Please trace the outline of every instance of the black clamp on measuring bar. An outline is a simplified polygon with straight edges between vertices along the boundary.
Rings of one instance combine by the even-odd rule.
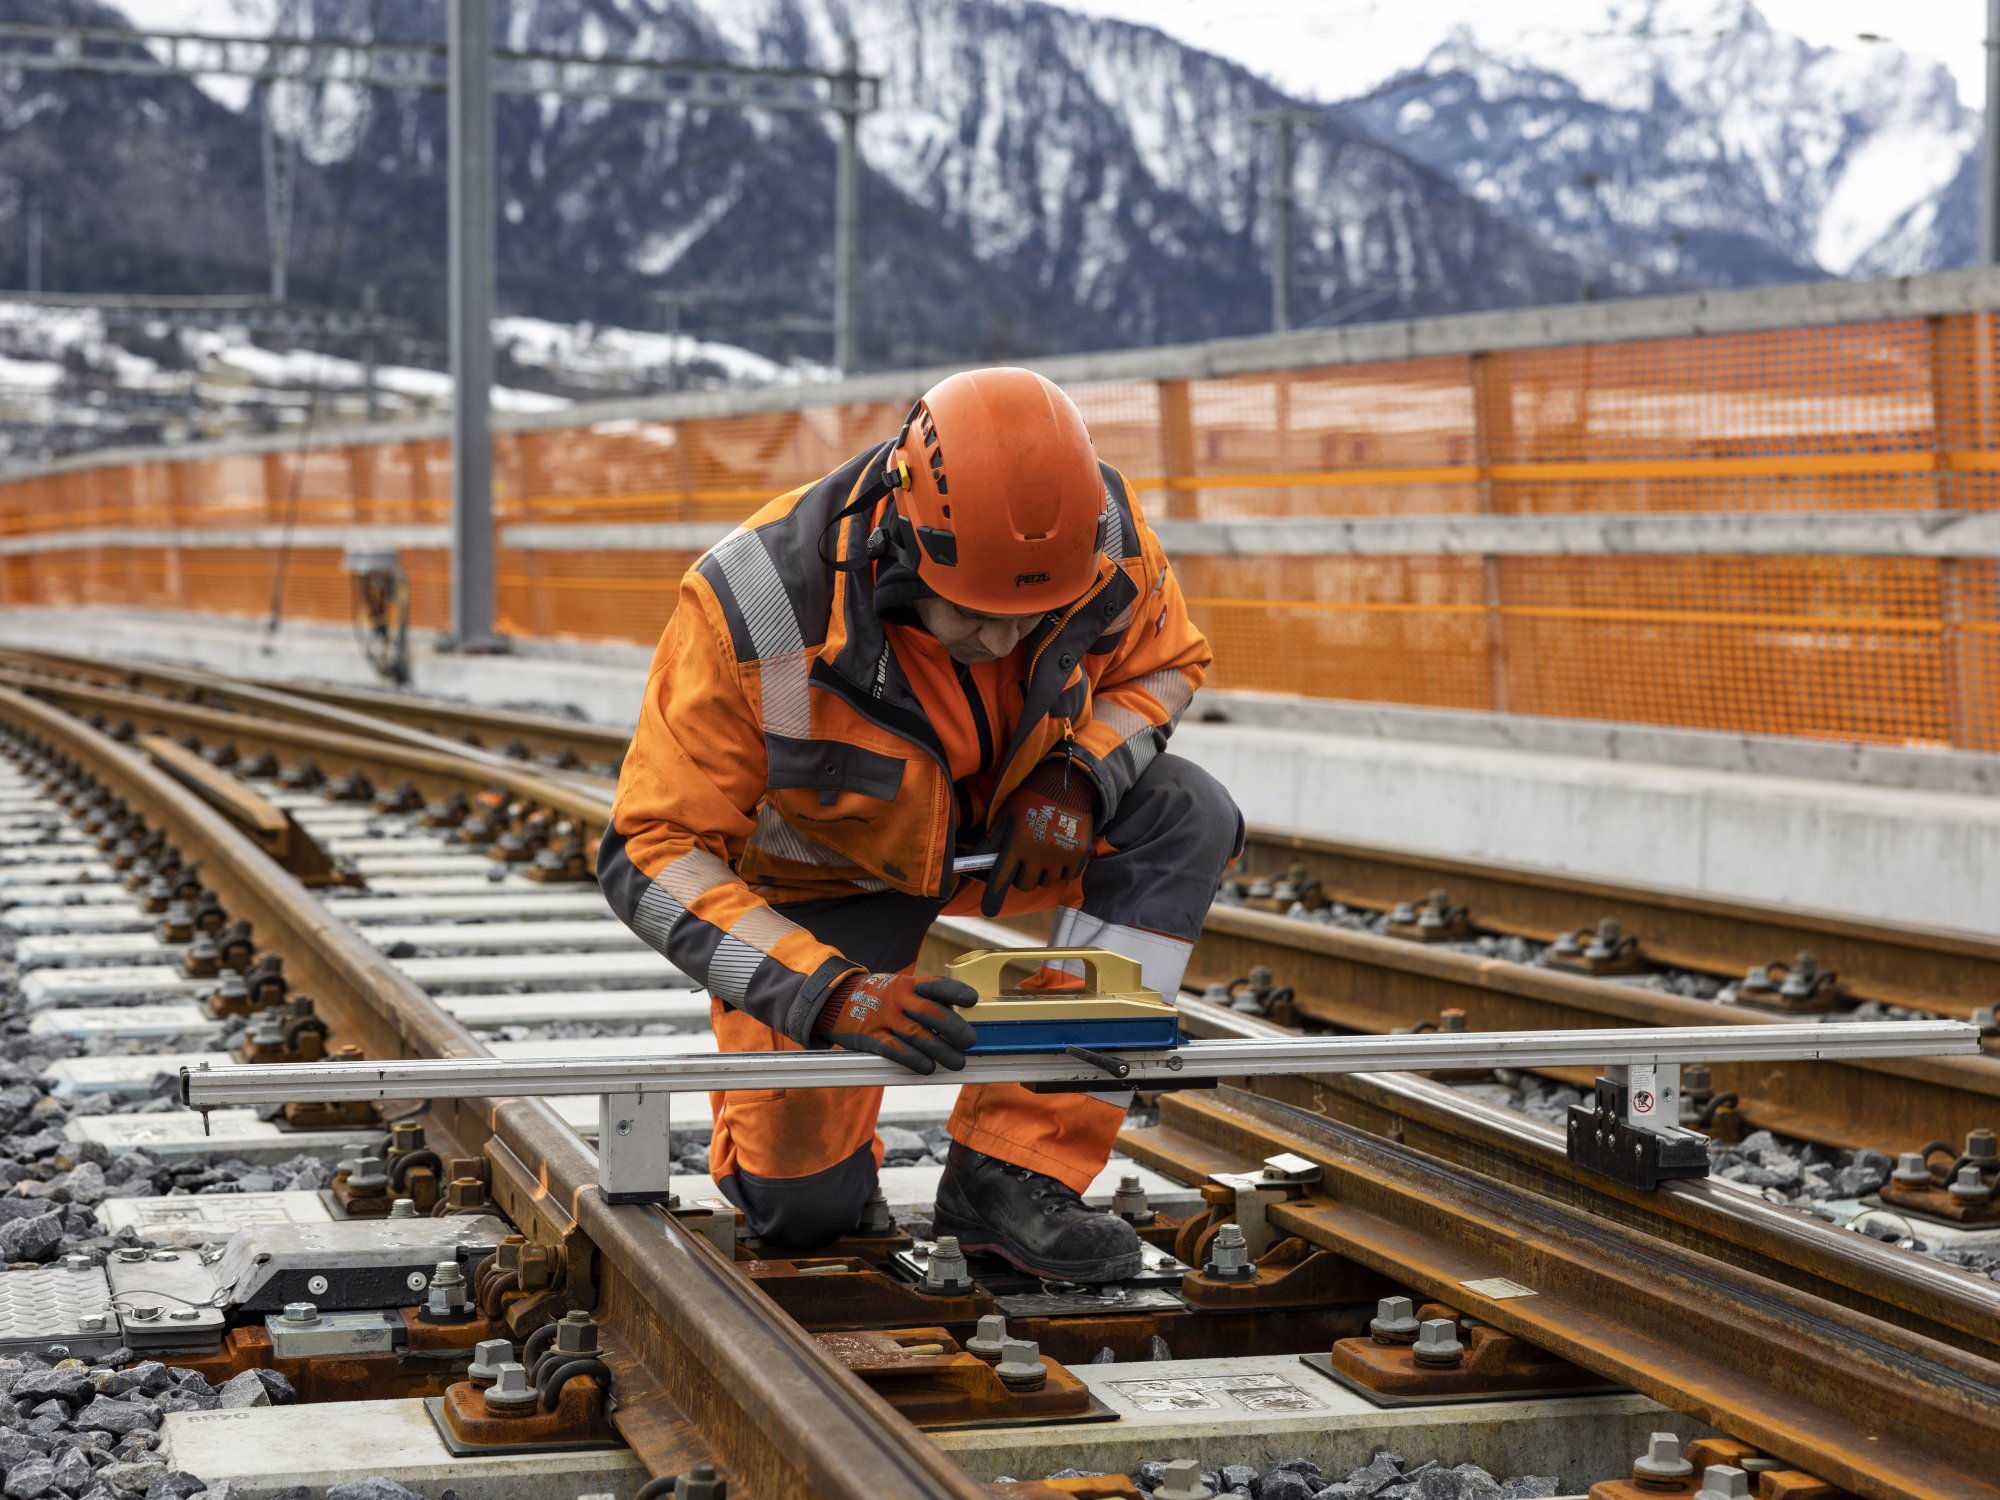
[[[1567,1159],[1595,1173],[1649,1192],[1664,1181],[1701,1178],[1709,1175],[1708,1137],[1680,1126],[1680,1064],[1657,1062],[1608,1067],[1596,1081],[1593,1100],[1586,1106],[1573,1106],[1568,1113]]]

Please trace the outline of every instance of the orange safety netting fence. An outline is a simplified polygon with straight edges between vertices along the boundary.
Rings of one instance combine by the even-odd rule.
[[[2000,345],[1993,316],[1962,315],[1278,370],[1220,377],[1071,384],[1103,456],[1128,473],[1154,520],[1673,513],[1950,511],[2000,508]],[[1477,555],[1425,553],[1175,557],[1194,611],[1216,648],[1215,686],[1348,699],[2000,751],[2000,563],[1981,558],[1813,555],[1809,541],[1783,555]],[[128,605],[258,615],[268,608],[278,556],[270,535],[187,537],[250,528],[438,525],[448,518],[448,457],[443,440],[328,440],[311,451],[187,457],[108,465],[0,483],[0,603]],[[694,418],[628,419],[505,433],[496,438],[497,624],[509,634],[647,643],[657,635],[698,545],[510,546],[511,527],[729,522],[895,432],[907,406],[899,399]],[[353,607],[340,549],[306,530],[283,573],[287,617],[344,621]],[[450,585],[444,552],[405,549],[416,626],[444,626]]]

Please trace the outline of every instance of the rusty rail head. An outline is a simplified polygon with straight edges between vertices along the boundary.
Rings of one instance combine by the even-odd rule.
[[[490,738],[520,739],[533,753],[569,748],[581,759],[616,760],[622,756],[630,735],[604,726],[407,695],[261,680],[151,662],[114,666],[100,659],[55,651],[0,647],[0,661],[49,681],[71,680],[160,696],[192,695],[205,706],[360,735],[393,738],[414,748],[439,751],[492,767],[536,770],[546,776],[575,779],[610,790],[601,778],[539,767],[451,738],[454,732],[477,731]]]
[[[141,730],[155,726],[233,742],[244,750],[267,750],[285,757],[311,756],[330,772],[360,769],[380,784],[409,779],[429,796],[502,787],[509,795],[551,809],[575,821],[591,839],[610,817],[609,785],[597,782],[595,790],[576,779],[550,774],[516,761],[448,745],[412,730],[399,737],[365,730],[342,730],[177,701],[127,689],[39,677],[0,667],[0,683],[74,712],[129,720]]]
[[[1641,939],[1648,957],[1662,963],[1736,977],[1752,967],[1812,951],[1823,967],[1839,971],[1842,988],[1859,998],[1928,1009],[1963,1019],[2000,993],[2000,940],[1953,929],[1907,926],[1776,904],[1337,841],[1253,824],[1246,869],[1304,867],[1319,880],[1327,897],[1358,907],[1386,909],[1440,887],[1468,908],[1478,928],[1545,941],[1608,916]]]
[[[1420,1074],[1384,1073],[1346,1076],[1268,1078],[1251,1081],[1248,1091],[1357,1128],[1700,1253],[1991,1359],[2000,1359],[2000,1287],[1986,1278],[1846,1230],[1710,1179],[1666,1182],[1654,1193],[1628,1188],[1568,1162],[1563,1129],[1479,1100]],[[1198,1000],[1181,1001],[1183,1027],[1196,1036],[1283,1036],[1286,1028]],[[1182,1134],[1202,1135],[1207,1116],[1200,1096],[1168,1096],[1163,1102],[1163,1124]],[[1132,1143],[1143,1160],[1148,1148]]]
[[[1383,1032],[1437,1019],[1442,1008],[1459,1007],[1478,1030],[1566,1029],[1628,1025],[1777,1024],[1788,1018],[1676,996],[1628,985],[1232,907],[1212,907],[1193,954],[1188,980],[1191,986],[1227,980],[1257,963],[1269,964],[1295,992],[1294,1007],[1302,1017],[1344,1029]],[[1780,1069],[1712,1065],[1716,1090],[1738,1092],[1746,1120],[1827,1144],[1872,1147],[1893,1153],[1935,1138],[1962,1138],[1966,1132],[1992,1124],[2000,1109],[2000,1056],[1792,1063]]]
[[[985,1492],[742,1278],[708,1244],[653,1208],[608,1205],[597,1195],[595,1154],[539,1101],[443,1100],[428,1120],[461,1154],[488,1150],[497,1198],[520,1228],[570,1251],[572,1288],[592,1295],[609,1344],[621,1351],[631,1397],[614,1420],[640,1456],[664,1473],[683,1467],[696,1441],[759,1496],[974,1500]],[[482,1044],[224,819],[136,753],[52,705],[0,686],[0,715],[83,765],[177,845],[233,914],[251,919],[260,944],[284,953],[288,972],[340,1034],[376,1056],[490,1056]],[[273,734],[308,732],[272,723]]]
[[[1767,1450],[1861,1496],[1964,1500],[2000,1496],[2000,1365],[1604,1219],[1270,1099],[1228,1089],[1212,1100],[1174,1106],[1202,1113],[1208,1150],[1224,1141],[1249,1161],[1284,1150],[1319,1163],[1325,1180],[1305,1197],[1267,1210],[1277,1229],[1339,1252],[1414,1289]],[[1528,1289],[1526,1296],[1490,1282],[1498,1276]]]
[[[487,744],[518,738],[532,753],[545,753],[569,749],[581,759],[616,761],[625,753],[630,739],[629,731],[597,723],[373,689],[284,682],[265,679],[237,679],[245,685],[299,699],[314,700],[449,738],[460,732],[478,733]]]

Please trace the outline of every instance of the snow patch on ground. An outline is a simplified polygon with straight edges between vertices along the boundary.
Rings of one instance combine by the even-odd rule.
[[[832,379],[836,373],[828,367],[807,363],[785,365],[739,346],[691,337],[588,324],[567,324],[527,317],[508,317],[495,320],[495,342],[521,364],[543,366],[579,376],[627,373],[635,370],[668,370],[706,364],[717,367],[733,382],[756,385],[796,383]]]

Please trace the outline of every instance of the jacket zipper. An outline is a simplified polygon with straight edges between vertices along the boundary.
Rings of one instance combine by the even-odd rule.
[[[1023,682],[1031,683],[1042,655],[1054,641],[1058,639],[1069,623],[1120,575],[1115,569],[1098,580],[1096,585],[1061,617],[1056,626],[1037,648],[1030,662]],[[1075,738],[1073,719],[1066,716],[1058,721],[1065,760],[1064,790],[1068,788],[1068,767],[1074,763],[1074,757],[1070,750]]]
[[[965,664],[954,659],[952,663],[955,675],[967,702],[979,745],[980,759],[975,774],[990,769],[995,757],[995,749],[992,732],[983,700],[968,668]]]
[[[1037,648],[1029,663],[1023,682],[1032,683],[1039,661],[1050,645],[1061,636],[1062,632],[1076,615],[1106,589],[1114,578],[1120,575],[1115,568],[1112,572],[1100,578],[1094,587],[1061,616],[1055,628],[1048,634]]]

